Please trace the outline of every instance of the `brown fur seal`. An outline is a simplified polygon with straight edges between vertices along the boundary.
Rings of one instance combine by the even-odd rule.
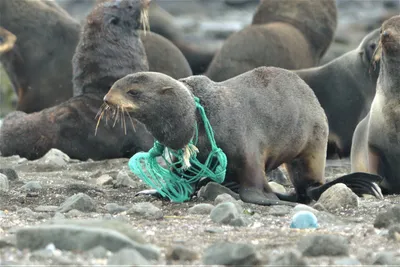
[[[194,96],[200,99],[212,127],[217,145],[225,152],[228,162],[226,182],[232,181],[240,184],[239,193],[243,201],[262,205],[281,204],[289,204],[285,201],[281,202],[266,182],[264,170],[269,171],[285,163],[296,192],[295,196],[277,195],[282,199],[307,203],[312,199],[318,198],[324,185],[324,173],[328,131],[328,123],[324,112],[312,90],[294,73],[283,69],[272,67],[260,67],[220,83],[214,82],[204,76],[194,76],[178,80],[160,73],[144,72],[129,75],[117,81],[104,98],[105,103],[111,107],[118,108],[123,107],[133,117],[140,121],[159,142],[172,149],[184,149],[194,135],[196,122],[199,129],[198,153],[197,157],[200,162],[204,161],[210,151],[210,143],[205,134],[204,124],[196,108]]]
[[[61,103],[72,96],[72,67],[71,60],[79,38],[80,25],[54,2],[41,0],[35,1],[22,0],[14,1],[1,0],[0,5],[0,25],[17,36],[15,47],[0,59],[18,96],[17,110],[29,113]]]
[[[148,0],[116,0],[98,6],[87,16],[80,40],[72,61],[73,67],[73,80],[75,91],[80,94],[59,105],[31,114],[20,112],[11,113],[6,117],[0,130],[0,150],[3,156],[18,155],[31,159],[39,158],[52,148],[58,148],[73,158],[84,160],[91,158],[95,160],[100,159],[123,157],[129,157],[138,151],[148,149],[152,144],[153,139],[141,123],[137,123],[133,132],[129,124],[121,123],[122,127],[113,127],[114,119],[107,124],[100,122],[95,136],[97,121],[95,117],[103,102],[102,99],[114,82],[128,74],[149,69],[144,49],[137,30],[141,27],[141,13],[146,12]]]
[[[379,66],[372,57],[379,40],[379,29],[376,29],[364,37],[360,44],[357,48],[322,66],[295,71],[313,90],[325,111],[328,118],[329,126],[329,136],[328,157],[332,157],[336,154],[340,157],[348,157],[350,153],[353,133],[357,125],[367,114],[375,94],[375,89],[379,71]]]
[[[251,25],[232,35],[226,40],[223,46],[213,59],[205,75],[215,81],[223,81],[259,66],[273,66],[288,69],[296,69],[312,67],[317,65],[332,41],[337,23],[337,11],[335,0],[267,0],[262,0],[255,14]]]
[[[353,145],[351,151],[351,161],[352,171],[356,172],[361,171],[381,175],[384,179],[380,185],[383,193],[400,193],[400,179],[399,175],[400,143],[399,129],[400,121],[400,78],[399,74],[400,64],[400,16],[394,16],[383,23],[381,27],[380,43],[379,44],[381,53],[380,62],[380,70],[376,90],[376,94],[373,100],[370,111],[366,117],[359,123],[354,133],[353,140]]]

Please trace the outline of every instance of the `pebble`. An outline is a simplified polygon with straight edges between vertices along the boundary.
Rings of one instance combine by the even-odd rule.
[[[107,264],[110,266],[149,266],[151,265],[139,252],[134,249],[126,248],[124,248],[119,251],[111,256],[108,261]]]
[[[318,228],[318,220],[316,216],[312,212],[308,211],[298,211],[293,217],[290,226],[290,228],[304,229],[311,228]]]
[[[271,266],[308,266],[305,260],[302,258],[301,253],[296,250],[289,250],[271,260],[268,265]]]
[[[106,174],[105,174],[103,175],[102,175],[96,179],[96,184],[99,185],[108,185],[112,184],[113,180],[113,179],[110,175]]]
[[[214,203],[214,205],[218,205],[218,204],[226,202],[230,202],[234,204],[239,212],[243,211],[243,208],[238,202],[235,198],[230,195],[226,193],[219,195],[215,198]]]
[[[3,175],[7,176],[8,180],[10,181],[14,181],[19,179],[19,177],[17,173],[14,169],[8,168],[1,168],[0,170],[0,174],[5,174]]]
[[[388,235],[389,239],[394,239],[392,240],[400,241],[400,224],[394,224],[390,226],[388,230]]]
[[[115,183],[115,187],[127,187],[136,188],[139,186],[139,182],[134,180],[129,175],[126,171],[120,171],[117,175]]]
[[[322,204],[327,210],[331,212],[339,209],[346,208],[357,208],[359,205],[359,199],[357,195],[349,188],[345,184],[339,183],[334,185],[325,191],[320,197],[317,203]]]
[[[206,203],[200,203],[202,204],[197,204],[192,207],[188,209],[188,213],[191,214],[196,214],[203,215],[201,214],[208,215],[209,215],[214,207],[214,205]]]
[[[52,169],[56,168],[57,169],[61,167],[65,167],[68,163],[70,161],[70,157],[58,149],[52,148],[41,158],[37,160],[38,165],[41,165],[48,168],[48,169]]]
[[[298,245],[298,249],[302,252],[303,256],[348,256],[349,250],[349,243],[347,239],[341,236],[335,235],[326,235],[314,234],[305,236],[299,240]]]
[[[127,210],[127,208],[123,206],[121,206],[115,203],[108,203],[110,204],[106,204],[104,208],[106,209],[108,213],[113,214],[117,214]]]
[[[278,183],[273,181],[274,182],[269,182],[268,184],[272,190],[273,192],[277,193],[286,194],[287,192],[284,186]]]
[[[376,217],[374,223],[374,227],[377,228],[388,228],[390,225],[400,223],[400,205],[395,205],[387,210],[387,211],[379,213]]]
[[[396,260],[396,259],[393,252],[379,252],[376,256],[375,260],[373,263],[373,265],[387,265],[398,266],[400,263],[400,261]]]
[[[140,202],[142,203],[137,203],[132,206],[127,212],[128,215],[138,216],[142,217],[146,219],[155,220],[164,218],[163,217],[163,213],[160,209],[149,202]]]
[[[0,192],[5,192],[9,191],[9,182],[7,176],[3,174],[0,174]]]
[[[259,264],[260,262],[259,258],[254,247],[250,245],[246,244],[237,244],[231,243],[222,242],[209,246],[205,251],[202,260],[204,264],[209,265],[233,265],[240,266],[238,265],[246,266],[250,266]]]
[[[214,182],[209,182],[199,190],[197,196],[206,200],[213,201],[220,195],[226,193],[230,195],[235,199],[239,199],[239,195],[234,192],[228,188]]]
[[[245,226],[249,224],[247,220],[240,216],[236,206],[231,202],[223,202],[225,203],[218,204],[211,212],[210,217],[213,222],[221,224],[225,224],[235,226]]]
[[[42,206],[37,206],[34,210],[37,212],[53,212],[57,211],[58,207],[59,206],[44,205],[40,205]]]
[[[96,258],[101,258],[99,259],[106,258],[107,258],[110,252],[102,246],[97,246],[87,251],[88,254]]]
[[[30,181],[24,184],[20,189],[21,191],[26,192],[37,192],[41,190],[42,188],[40,182],[36,181]]]
[[[43,225],[28,227],[17,230],[16,234],[17,248],[21,250],[27,248],[31,250],[36,250],[44,248],[47,244],[52,243],[60,250],[87,251],[97,246],[101,246],[110,251],[115,252],[123,248],[132,248],[140,252],[145,259],[156,260],[160,257],[160,253],[159,249],[149,245],[144,244],[140,244],[130,239],[124,235],[116,231],[109,229],[104,229],[96,227],[72,225],[54,224],[49,224],[47,225]]]
[[[91,197],[83,193],[78,193],[68,198],[65,202],[60,205],[59,210],[61,212],[67,212],[73,209],[75,209],[84,212],[91,212],[96,210],[96,206],[94,202]]]
[[[193,261],[200,257],[199,256],[196,252],[182,245],[176,245],[172,247],[171,247],[168,252],[167,251],[166,258],[167,260],[178,261]]]
[[[353,265],[358,266],[362,266],[361,262],[357,259],[355,258],[348,257],[344,258],[336,259],[334,261],[334,265],[337,266],[349,266]]]

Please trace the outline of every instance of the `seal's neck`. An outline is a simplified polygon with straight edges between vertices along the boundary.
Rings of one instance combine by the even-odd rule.
[[[176,95],[173,100],[170,99],[160,100],[160,103],[155,103],[158,107],[139,115],[138,113],[137,119],[146,125],[147,130],[152,134],[154,138],[164,145],[175,150],[184,148],[194,136],[195,132],[196,118],[196,108],[195,101],[192,95],[188,92],[181,92]]]
[[[394,96],[397,98],[399,98],[398,94],[400,90],[400,81],[399,70],[400,60],[396,58],[390,58],[383,56],[381,60],[380,67],[380,71],[378,80],[379,86],[378,87],[385,95]]]

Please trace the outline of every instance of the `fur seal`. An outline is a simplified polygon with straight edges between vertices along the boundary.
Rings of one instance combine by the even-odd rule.
[[[376,94],[371,105],[370,111],[367,115],[358,125],[354,133],[351,154],[351,165],[352,171],[356,172],[361,171],[379,175],[383,177],[383,181],[380,185],[383,193],[389,194],[400,193],[399,165],[400,151],[400,142],[399,129],[400,115],[399,111],[400,103],[400,98],[399,94],[400,86],[400,78],[399,74],[400,64],[400,15],[392,17],[384,22],[381,27],[380,41],[378,50],[381,54],[380,59],[380,70],[376,90]]]
[[[99,123],[96,135],[96,115],[103,102],[102,100],[104,96],[115,81],[131,73],[148,70],[148,65],[144,48],[139,36],[142,14],[147,10],[148,0],[117,0],[105,3],[94,8],[87,17],[83,28],[81,37],[72,61],[73,69],[73,80],[76,96],[61,104],[35,113],[27,114],[19,111],[11,113],[6,117],[0,130],[0,150],[3,156],[18,155],[31,159],[38,159],[52,148],[57,148],[73,158],[83,160],[90,158],[94,160],[131,156],[138,151],[149,149],[154,140],[141,123],[137,123],[132,132],[129,124],[121,123],[122,127],[114,127],[116,120],[108,121],[108,124]]]
[[[264,66],[273,66],[288,69],[296,69],[312,67],[317,65],[332,41],[337,24],[337,10],[335,0],[296,0],[262,0],[259,5],[253,17],[252,24],[232,35],[225,41],[221,49],[217,52],[205,74],[213,81],[223,81],[257,67]]]
[[[196,108],[194,96],[198,97],[206,112],[209,121],[212,127],[217,145],[225,152],[228,162],[226,181],[239,183],[239,195],[243,201],[261,205],[290,204],[286,200],[308,203],[312,199],[319,198],[321,189],[327,186],[324,182],[325,161],[328,133],[328,125],[326,116],[315,95],[308,85],[293,72],[275,67],[260,67],[219,83],[212,81],[205,76],[192,76],[184,79],[176,80],[164,74],[152,72],[141,72],[129,75],[115,82],[103,101],[112,108],[124,108],[133,117],[145,125],[149,132],[160,142],[171,149],[184,149],[194,135],[196,122],[199,130],[197,147],[199,151],[197,157],[199,161],[204,162],[211,148],[205,132],[204,124]],[[276,168],[284,162],[296,191],[295,195],[274,194],[266,181],[264,171],[269,171]],[[372,185],[368,184],[361,189],[368,191]]]
[[[16,43],[12,50],[2,56],[1,61],[8,75],[18,97],[17,110],[31,113],[60,103],[72,96],[72,67],[71,60],[79,38],[80,25],[54,2],[41,0],[35,1],[24,0],[8,1],[2,0],[0,4],[0,25],[17,36]]]
[[[379,66],[373,56],[376,47],[379,40],[379,29],[376,29],[365,36],[357,48],[348,52],[341,56],[322,66],[299,70],[295,71],[313,90],[325,111],[328,118],[329,126],[329,134],[328,157],[332,157],[336,154],[340,157],[348,157],[350,153],[353,133],[357,125],[367,114],[375,94],[375,89],[379,71]],[[375,67],[371,65],[375,63]]]

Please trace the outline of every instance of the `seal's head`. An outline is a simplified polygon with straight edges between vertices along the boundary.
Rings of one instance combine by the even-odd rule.
[[[384,22],[382,25],[380,33],[380,44],[382,51],[382,56],[383,60],[386,58],[392,58],[390,59],[398,58],[400,54],[400,15],[392,17]]]
[[[143,26],[146,30],[148,23],[148,8],[151,0],[105,0],[98,3],[93,10],[87,17],[87,24],[93,29],[97,31],[106,31],[111,33],[115,33],[115,37],[127,31],[134,32]]]
[[[169,147],[176,149],[182,148],[189,142],[193,135],[195,123],[195,111],[196,107],[193,95],[189,89],[181,82],[165,74],[154,72],[138,72],[124,77],[115,82],[103,99],[107,109],[118,112],[111,112],[114,114],[123,113],[133,117],[145,125],[155,138]]]

